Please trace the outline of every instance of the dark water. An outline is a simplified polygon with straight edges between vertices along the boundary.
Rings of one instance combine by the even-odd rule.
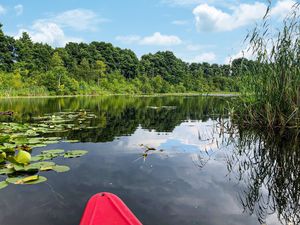
[[[209,225],[228,224],[295,224],[299,224],[299,174],[300,170],[299,141],[292,134],[284,139],[275,140],[267,134],[232,128],[226,112],[229,98],[197,97],[158,97],[140,98],[115,96],[107,97],[57,98],[43,99],[0,99],[0,111],[12,110],[16,113],[13,120],[26,122],[31,121],[31,117],[51,113],[84,109],[95,113],[98,117],[89,122],[98,128],[72,131],[63,134],[64,138],[81,140],[79,143],[60,143],[33,150],[38,153],[41,149],[82,149],[90,152],[83,157],[70,160],[64,159],[56,159],[56,163],[62,163],[71,167],[70,171],[66,173],[47,172],[48,181],[39,185],[25,186],[11,185],[0,191],[0,224],[11,225],[31,224],[44,225],[71,225],[78,224],[87,201],[93,194],[104,191],[115,193],[122,198],[144,225],[160,225],[204,224]],[[147,157],[143,157],[144,150],[141,144],[163,150],[150,152]]]

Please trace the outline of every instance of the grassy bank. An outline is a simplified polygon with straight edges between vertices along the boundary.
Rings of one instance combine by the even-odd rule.
[[[193,92],[179,93],[162,93],[142,94],[116,94],[107,92],[103,93],[96,94],[92,94],[72,95],[49,95],[45,94],[37,95],[30,95],[10,96],[0,96],[0,99],[9,98],[67,98],[76,97],[80,97],[107,96],[125,96],[144,97],[153,97],[174,96],[201,96],[222,97],[236,97],[240,95],[240,93],[236,92],[217,92],[197,93]]]

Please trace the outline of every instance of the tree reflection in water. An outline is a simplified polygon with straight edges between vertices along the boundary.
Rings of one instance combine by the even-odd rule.
[[[240,199],[244,208],[244,210],[257,215],[260,223],[265,223],[267,215],[272,214],[277,212],[278,218],[283,224],[300,224],[300,200],[300,137],[299,132],[289,132],[284,135],[277,135],[273,133],[265,132],[258,132],[251,130],[240,129],[236,134],[240,137],[236,139],[230,139],[230,141],[235,147],[227,162],[230,175],[237,175],[238,181],[246,184],[246,189],[240,195]]]

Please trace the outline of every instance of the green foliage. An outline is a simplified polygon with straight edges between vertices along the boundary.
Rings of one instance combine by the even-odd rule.
[[[57,165],[52,161],[50,162],[45,160],[52,160],[57,157],[72,158],[76,158],[87,154],[87,151],[81,150],[74,150],[65,152],[63,149],[43,150],[40,155],[31,156],[31,155],[35,148],[59,142],[60,138],[58,137],[42,137],[46,134],[57,133],[63,133],[73,129],[82,129],[88,126],[90,120],[95,118],[94,114],[84,111],[78,112],[68,112],[32,118],[35,123],[26,124],[10,122],[0,124],[0,175],[4,175],[7,177],[5,181],[0,182],[0,189],[5,188],[9,183],[16,184],[37,184],[48,180],[37,173],[47,171],[66,172],[70,170],[69,166]]]
[[[253,32],[248,35],[250,46],[250,51],[257,57],[256,66],[251,66],[245,59],[239,62],[240,70],[244,71],[242,82],[244,84],[243,93],[242,105],[238,106],[237,117],[241,119],[243,123],[270,128],[300,128],[300,75],[300,39],[299,35],[300,25],[300,19],[299,15],[300,9],[300,5],[296,4],[291,13],[284,21],[282,26],[278,29],[272,29],[269,20],[269,10],[267,13],[261,25],[256,27]]]
[[[27,96],[44,95],[73,95],[77,94],[81,95],[92,94],[115,93],[122,94],[126,93],[133,94],[169,93],[190,92],[229,91],[238,91],[236,79],[239,75],[239,69],[234,62],[232,68],[228,65],[222,65],[203,63],[195,63],[189,64],[176,57],[172,52],[168,51],[144,55],[140,61],[132,50],[115,47],[111,43],[97,42],[93,42],[89,44],[83,43],[69,43],[63,48],[53,48],[46,44],[32,42],[30,37],[25,31],[19,39],[15,39],[4,34],[0,25],[0,96],[29,95]]]

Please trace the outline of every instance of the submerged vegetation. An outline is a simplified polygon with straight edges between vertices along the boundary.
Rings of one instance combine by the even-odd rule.
[[[35,148],[44,147],[50,144],[58,143],[59,141],[76,142],[76,140],[61,140],[61,138],[56,136],[51,136],[51,134],[63,133],[71,129],[72,130],[87,128],[87,120],[95,118],[95,115],[84,111],[72,112],[59,113],[42,117],[33,118],[33,123],[22,123],[8,122],[0,124],[0,175],[6,176],[6,179],[0,182],[0,189],[5,188],[9,183],[18,184],[35,184],[43,182],[48,178],[38,175],[42,172],[49,171],[51,170],[57,172],[66,172],[70,169],[68,166],[55,164],[52,160],[57,157],[72,158],[80,157],[87,153],[87,151],[81,150],[74,150],[65,152],[63,149],[43,150],[40,154],[34,155],[35,151]]]
[[[268,127],[273,129],[282,128],[300,128],[300,38],[299,33],[300,29],[299,4],[295,4],[291,13],[284,21],[281,29],[271,29],[269,12],[268,10],[261,25],[256,27],[253,32],[248,35],[248,40],[250,41],[249,50],[256,57],[257,67],[250,68],[244,65],[245,76],[242,82],[245,86],[245,91],[242,97],[242,103],[237,106],[236,113],[236,118],[242,123],[247,126],[253,126]]]

